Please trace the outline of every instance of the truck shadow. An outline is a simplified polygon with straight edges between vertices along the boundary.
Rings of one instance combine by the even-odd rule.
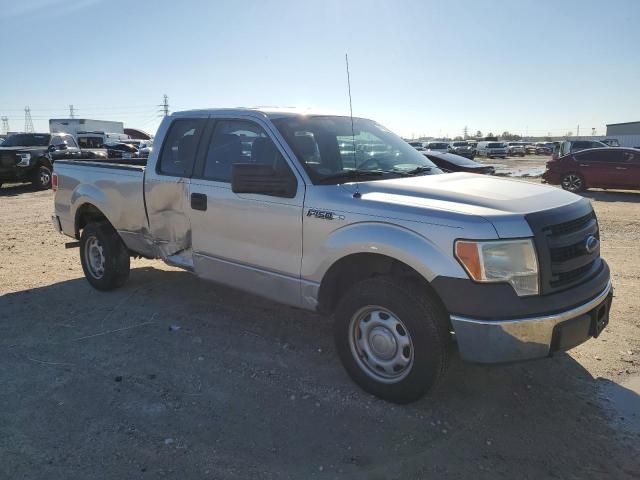
[[[492,478],[496,475],[544,477],[627,475],[633,468],[624,431],[609,403],[604,406],[598,381],[569,355],[529,363],[490,367],[465,364],[455,358],[444,381],[422,400],[406,406],[392,405],[363,393],[346,375],[334,350],[329,319],[200,280],[185,272],[135,268],[126,286],[114,292],[96,292],[81,278],[0,296],[0,378],[6,403],[0,411],[5,440],[18,454],[10,455],[4,468],[15,476],[30,465],[38,472],[58,472],[48,478],[72,478],[79,463],[96,465],[95,476],[126,477],[144,470],[182,472],[181,478],[193,478],[221,462],[246,479],[255,469],[299,478],[313,476],[320,466],[346,478],[416,478],[445,472],[457,478]],[[640,411],[640,396],[630,391],[623,392],[631,411]],[[612,382],[607,388],[625,390]]]
[[[39,190],[31,184],[11,184],[9,185],[3,185],[0,189],[0,197],[13,196],[20,195],[26,193],[31,193]]]
[[[636,203],[640,203],[640,191],[635,191],[593,190],[589,190],[585,192],[581,192],[582,196],[595,200],[605,202],[617,202]]]

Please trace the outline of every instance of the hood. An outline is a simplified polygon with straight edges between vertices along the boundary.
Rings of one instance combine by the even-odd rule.
[[[434,210],[447,211],[468,215],[480,216],[491,222],[499,236],[506,238],[532,235],[524,216],[525,214],[561,207],[581,201],[582,197],[554,187],[523,181],[461,172],[456,173],[420,176],[358,183],[358,188],[362,199]],[[355,184],[346,184],[345,188],[355,192]]]

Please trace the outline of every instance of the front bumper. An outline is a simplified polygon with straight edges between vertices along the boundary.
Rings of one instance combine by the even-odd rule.
[[[481,320],[455,315],[450,317],[462,358],[467,361],[481,363],[501,363],[547,357],[555,351],[567,350],[593,337],[597,337],[608,322],[613,293],[612,283],[609,281],[604,289],[592,299],[578,306],[565,311],[548,315],[497,321]]]

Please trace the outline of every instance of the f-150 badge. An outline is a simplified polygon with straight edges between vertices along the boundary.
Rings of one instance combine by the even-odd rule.
[[[312,216],[316,218],[328,220],[343,220],[346,218],[342,215],[336,215],[334,212],[321,210],[310,208],[307,212],[307,218]]]

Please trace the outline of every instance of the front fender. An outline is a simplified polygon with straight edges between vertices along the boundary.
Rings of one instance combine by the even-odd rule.
[[[359,253],[369,253],[386,255],[410,266],[429,281],[440,275],[467,279],[466,273],[453,257],[453,240],[456,236],[457,229],[446,227],[449,231],[450,241],[446,240],[440,245],[414,231],[404,227],[381,222],[361,222],[342,227],[332,232],[321,247],[303,256],[302,269],[302,278],[309,281],[320,283],[328,270],[335,262],[346,256]]]

